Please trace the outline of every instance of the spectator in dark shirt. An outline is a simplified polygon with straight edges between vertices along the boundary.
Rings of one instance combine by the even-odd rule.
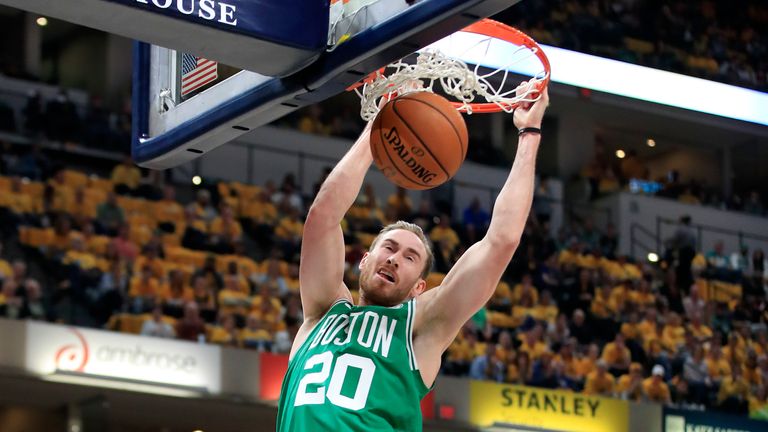
[[[48,307],[43,297],[40,285],[35,279],[27,279],[25,283],[25,287],[24,305],[23,303],[21,318],[36,320],[48,320],[50,316]]]
[[[177,337],[180,339],[192,341],[196,341],[200,340],[200,337],[205,338],[206,331],[204,321],[201,319],[198,306],[195,302],[188,302],[184,308],[184,316],[177,322],[175,330]]]
[[[98,232],[112,236],[116,235],[119,227],[125,222],[125,214],[122,208],[117,203],[116,193],[110,192],[107,195],[107,200],[98,206],[97,211],[97,222]]]
[[[541,356],[534,362],[531,380],[530,384],[534,386],[546,388],[558,388],[560,375],[557,365],[552,360],[552,353],[548,351],[541,354]]]
[[[32,90],[29,94],[26,104],[22,111],[24,118],[24,132],[28,135],[37,135],[42,132],[44,125],[44,116],[42,99],[38,91]]]
[[[192,276],[193,280],[198,277],[203,277],[206,281],[207,287],[217,292],[222,289],[224,285],[222,276],[220,274],[216,269],[216,255],[210,255],[205,259],[203,267],[196,271]]]
[[[618,246],[618,234],[615,227],[614,223],[607,223],[605,232],[602,235],[600,239],[600,248],[602,255],[609,259],[616,259],[615,253]]]
[[[49,139],[56,141],[69,142],[76,141],[80,132],[80,119],[75,105],[69,98],[65,90],[61,89],[55,99],[48,103],[46,109],[46,133]]]
[[[476,242],[479,238],[483,237],[490,221],[490,215],[486,210],[482,208],[478,197],[475,197],[467,208],[466,207],[463,213],[462,222],[464,227],[467,243],[471,245]]]
[[[85,121],[84,142],[87,146],[102,148],[114,148],[116,139],[110,127],[110,115],[107,109],[103,105],[102,98],[95,96],[91,98]]]
[[[591,328],[586,321],[584,312],[580,309],[574,310],[572,321],[570,327],[570,335],[576,339],[580,345],[586,345],[593,341],[594,337]]]
[[[434,226],[437,215],[431,210],[432,204],[429,199],[422,199],[416,212],[409,215],[407,220],[421,227],[424,232],[429,232],[432,228]],[[397,212],[403,211],[402,203]],[[395,197],[401,196],[399,195],[392,195]]]
[[[18,292],[18,284],[13,278],[5,278],[2,283],[2,287],[0,290],[0,318],[17,319],[22,318],[23,299]]]
[[[477,380],[487,380],[499,382],[503,381],[504,375],[504,365],[496,356],[496,345],[488,343],[486,347],[485,354],[474,359],[470,367],[469,378]]]
[[[33,144],[27,153],[23,154],[18,160],[17,165],[9,168],[9,172],[16,175],[29,178],[33,180],[40,180],[47,176],[51,168],[51,163],[47,156],[45,156],[40,147],[39,144]]]
[[[759,216],[763,216],[765,213],[765,208],[761,200],[759,192],[755,190],[750,192],[749,197],[744,204],[743,211]]]
[[[696,237],[694,229],[691,225],[691,216],[685,215],[680,218],[679,225],[672,238],[667,240],[670,251],[674,256],[668,261],[677,261],[676,272],[677,272],[676,279],[679,287],[689,287],[693,282],[693,277],[691,271],[691,264],[696,254]]]
[[[16,132],[16,125],[15,112],[4,100],[0,100],[0,130],[5,131],[12,132]]]
[[[541,223],[550,221],[552,212],[552,208],[553,196],[549,179],[546,175],[542,175],[534,191],[534,200],[532,206],[533,212],[537,220]]]

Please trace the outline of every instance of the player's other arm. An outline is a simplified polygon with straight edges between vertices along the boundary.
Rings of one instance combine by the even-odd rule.
[[[355,143],[333,169],[321,187],[309,211],[305,222],[302,240],[300,268],[300,292],[305,319],[309,321],[321,318],[334,302],[342,298],[352,299],[349,291],[343,282],[344,262],[344,247],[343,234],[340,224],[344,216],[357,197],[366,173],[372,162],[369,140],[371,123],[369,123]]]
[[[421,346],[427,346],[428,351],[444,351],[466,321],[490,299],[504,271],[511,259],[520,241],[530,210],[533,196],[536,156],[540,142],[540,133],[523,133],[519,138],[518,147],[514,162],[508,177],[496,200],[489,228],[485,237],[467,250],[450,271],[439,288],[431,290],[419,297],[420,308],[415,327]],[[534,127],[539,128],[548,102],[548,95],[546,89],[537,103],[516,109],[514,121],[518,128]]]

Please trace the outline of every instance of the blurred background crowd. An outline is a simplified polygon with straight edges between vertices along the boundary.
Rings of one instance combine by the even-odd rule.
[[[126,155],[130,139],[130,104],[124,96],[104,97],[67,84],[66,75],[54,66],[34,75],[4,52],[0,74],[30,85],[25,94],[0,95],[0,318],[41,320],[281,353],[286,353],[303,319],[298,291],[298,260],[304,216],[324,177],[317,178],[313,190],[301,190],[294,172],[257,185],[212,180],[196,187],[173,182],[169,172],[141,171]],[[766,217],[765,184],[755,180],[728,191],[674,169],[653,178],[648,161],[632,149],[615,157],[610,138],[597,133],[591,161],[572,177],[539,175],[533,208],[520,246],[490,302],[468,322],[444,356],[442,374],[560,389],[696,408],[768,417],[768,314],[767,303],[768,263],[763,250],[746,246],[728,251],[721,241],[710,250],[699,247],[694,215],[679,218],[675,235],[665,238],[658,262],[637,261],[619,252],[619,230],[612,223],[596,224],[594,214],[572,213],[554,228],[551,177],[566,183],[566,195],[590,202],[626,190],[692,204]],[[527,1],[496,17],[528,32],[540,42],[632,63],[766,91],[768,6],[760,1],[547,0]],[[359,261],[382,225],[405,219],[422,227],[434,244],[436,262],[427,283],[436,288],[463,252],[485,234],[492,210],[477,198],[461,210],[423,194],[418,202],[402,189],[388,195],[367,184],[344,221],[347,286],[357,287]],[[309,107],[275,123],[311,135],[355,138],[362,128],[356,101],[332,101]],[[509,167],[509,153],[491,145],[486,126],[474,118],[468,120],[473,143],[467,159],[482,164]],[[63,87],[47,97],[36,89],[40,82]]]
[[[300,194],[290,173],[279,184],[249,185],[222,182],[195,189],[188,202],[177,198],[175,187],[156,175],[145,175],[127,158],[113,168],[109,177],[58,167],[33,148],[8,165],[0,181],[4,255],[0,263],[0,315],[9,318],[30,318],[286,353],[302,320],[298,286],[298,261],[303,217],[313,197]],[[540,200],[536,202],[519,249],[492,299],[466,326],[445,354],[444,374],[578,391],[687,406],[699,406],[743,413],[765,404],[768,355],[765,254],[760,250],[725,251],[720,244],[710,251],[696,250],[695,234],[683,222],[674,237],[668,239],[666,254],[660,264],[634,262],[617,253],[618,237],[613,226],[599,231],[589,219],[573,219],[554,234]],[[435,288],[467,247],[483,236],[491,212],[475,200],[459,214],[440,213],[427,198],[415,204],[403,190],[381,197],[367,184],[343,223],[347,244],[345,282],[356,288],[359,260],[381,227],[400,218],[421,225],[435,246],[436,261],[427,285]],[[16,176],[26,158],[40,180]]]

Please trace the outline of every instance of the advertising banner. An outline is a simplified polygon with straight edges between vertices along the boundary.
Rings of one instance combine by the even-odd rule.
[[[755,420],[740,416],[724,414],[710,411],[694,411],[665,408],[663,418],[663,432],[763,432],[768,431],[768,422]]]
[[[221,392],[221,350],[217,347],[187,342],[48,324],[30,322],[27,327],[25,361],[27,370],[43,375],[52,375],[58,372],[73,375],[81,374],[85,377],[95,377],[192,388],[214,394]]]
[[[483,427],[494,425],[513,425],[572,432],[629,432],[629,407],[626,401],[611,398],[595,397],[573,392],[494,383],[482,381],[472,381],[470,387],[470,423]]]

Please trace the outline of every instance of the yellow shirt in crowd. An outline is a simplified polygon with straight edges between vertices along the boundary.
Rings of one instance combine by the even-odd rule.
[[[734,380],[732,376],[727,376],[721,382],[718,394],[718,401],[719,403],[730,397],[738,397],[744,400],[746,400],[750,393],[750,389],[749,386],[745,380],[741,379]]]
[[[532,285],[526,288],[523,284],[519,283],[513,288],[512,294],[512,298],[513,302],[519,302],[527,289],[532,300],[533,304],[538,304],[539,298],[538,289]]]
[[[446,242],[450,250],[455,249],[460,242],[457,234],[452,228],[448,227],[435,226],[431,231],[429,236],[432,241],[436,244],[442,242]]]
[[[596,370],[591,372],[587,376],[584,389],[584,393],[590,395],[609,395],[613,393],[615,384],[615,379],[611,374],[607,373],[601,374]]]
[[[628,339],[633,339],[638,341],[642,340],[643,335],[639,324],[635,324],[626,322],[621,325],[621,332],[625,339],[630,340]]]
[[[731,373],[731,368],[727,360],[723,356],[716,360],[710,356],[705,357],[705,363],[707,367],[708,372],[710,376],[713,380],[719,380],[730,375]]]
[[[211,223],[209,230],[210,234],[221,235],[225,234],[225,230],[232,238],[237,239],[242,235],[242,229],[241,225],[238,221],[234,220],[230,221],[230,225],[226,225],[224,221],[221,217],[216,217]]]
[[[162,200],[155,203],[153,213],[156,221],[162,223],[175,223],[184,219],[184,209],[178,202],[170,200]]]
[[[689,325],[688,328],[691,332],[694,338],[698,340],[702,340],[711,338],[713,334],[711,330],[708,326],[702,324],[698,326]]]
[[[217,326],[212,328],[210,335],[210,342],[225,345],[239,345],[239,342],[236,331],[235,334],[231,333],[224,328],[219,326]]]
[[[121,164],[114,168],[111,175],[111,179],[114,184],[123,184],[132,189],[138,188],[141,178],[141,172],[136,166],[128,166]]]
[[[303,229],[303,223],[298,220],[291,220],[287,218],[282,218],[279,223],[275,230],[276,236],[283,239],[290,239],[301,236]]]
[[[610,342],[605,345],[602,354],[602,359],[610,365],[621,362],[631,361],[631,355],[629,350],[626,346],[621,349],[617,346],[615,342]]]
[[[639,291],[631,291],[629,295],[630,301],[638,305],[647,307],[655,304],[655,298],[654,294],[650,293],[643,293]]]
[[[644,380],[642,384],[643,391],[647,398],[652,401],[662,403],[666,402],[670,400],[670,392],[667,384],[662,380],[656,382],[652,376]]]

